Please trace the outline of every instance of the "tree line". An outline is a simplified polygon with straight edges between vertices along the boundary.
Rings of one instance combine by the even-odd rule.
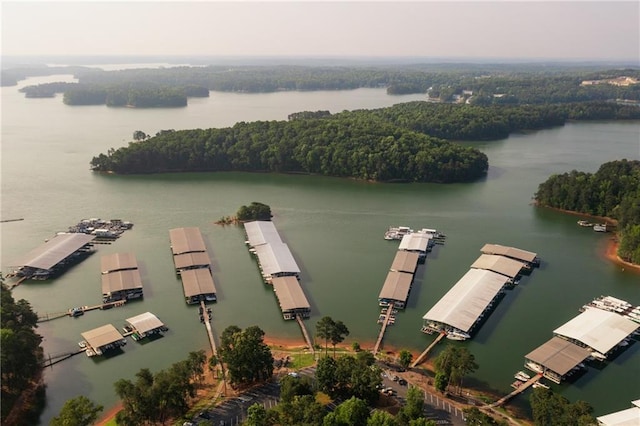
[[[538,189],[534,196],[538,205],[573,211],[586,214],[613,218],[618,221],[619,244],[618,254],[622,259],[640,265],[640,161],[631,161],[624,159],[602,164],[596,173],[587,173],[574,170],[563,174],[555,174],[539,185]]]
[[[117,150],[113,149],[92,159],[91,166],[94,171],[110,171],[118,173],[147,173],[197,171],[231,171],[296,172],[381,181],[434,182],[459,182],[472,181],[485,175],[488,167],[487,156],[475,149],[437,139],[405,129],[372,117],[345,114],[323,119],[299,119],[290,121],[240,122],[230,128],[165,132],[149,139],[134,143]]]
[[[15,404],[24,392],[32,388],[42,395],[45,389],[40,382],[42,372],[43,352],[41,346],[42,338],[36,331],[38,318],[28,301],[21,299],[16,301],[13,297],[11,292],[4,282],[4,278],[0,274],[0,345],[1,355],[0,360],[1,388],[1,423],[9,425],[15,424],[16,418],[9,420],[9,416]],[[27,401],[27,407],[22,407],[23,411],[19,415],[19,422],[36,422],[38,413],[33,413],[38,407],[32,405],[35,401]],[[35,415],[35,419],[30,417]]]
[[[361,66],[303,66],[297,65],[176,67],[153,69],[137,69],[106,71],[100,69],[81,67],[51,67],[49,73],[73,72],[82,87],[88,90],[130,87],[144,88],[151,83],[165,90],[172,88],[192,86],[207,90],[230,92],[255,93],[286,91],[347,90],[362,88],[386,88],[389,94],[429,93],[430,97],[449,103],[461,96],[476,104],[483,105],[569,103],[620,99],[640,101],[640,84],[622,86],[607,84],[581,85],[583,80],[599,80],[624,76],[640,79],[640,71],[636,68],[614,69],[597,66],[530,64],[390,64]],[[39,67],[32,70],[21,68],[2,70],[2,85],[16,84],[18,80],[31,75],[47,75],[47,68]],[[52,96],[52,92],[39,88],[28,93]]]

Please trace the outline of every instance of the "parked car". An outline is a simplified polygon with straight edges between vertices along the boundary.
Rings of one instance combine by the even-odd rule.
[[[407,381],[404,379],[402,378],[398,380],[398,383],[403,386],[406,386],[407,385]]]

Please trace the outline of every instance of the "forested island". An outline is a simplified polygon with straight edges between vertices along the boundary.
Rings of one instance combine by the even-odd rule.
[[[552,175],[548,180],[540,184],[535,196],[535,200],[539,205],[562,209],[590,215],[610,218],[617,221],[619,241],[618,256],[625,261],[640,265],[640,161],[630,161],[623,159],[602,164],[597,173],[587,173],[574,170],[568,173]]]
[[[86,67],[53,67],[19,68],[2,70],[2,85],[15,85],[19,80],[32,76],[72,73],[79,83],[50,83],[22,88],[27,97],[50,97],[57,93],[65,93],[65,102],[71,105],[104,104],[111,106],[122,106],[125,98],[121,93],[144,89],[152,92],[156,99],[149,105],[145,102],[125,104],[138,107],[157,106],[175,106],[174,92],[180,93],[186,106],[186,97],[203,96],[205,91],[256,93],[284,91],[348,90],[360,88],[385,88],[390,95],[422,93],[437,102],[457,102],[481,105],[502,105],[539,104],[617,100],[640,102],[640,70],[634,68],[612,69],[599,65],[551,64],[416,64],[412,65],[391,64],[384,66],[312,66],[290,65],[268,66],[228,66],[214,65],[199,67],[179,66],[167,68],[107,71]]]
[[[201,130],[161,131],[155,137],[131,143],[127,146],[98,155],[90,161],[93,171],[121,173],[154,173],[196,171],[243,171],[317,174],[377,181],[430,182],[452,183],[473,181],[484,176],[488,169],[488,158],[478,150],[445,140],[478,140],[503,138],[516,131],[532,130],[561,125],[569,119],[640,119],[640,108],[609,103],[595,103],[537,106],[500,106],[489,107],[412,102],[374,110],[347,111],[332,115],[323,111],[291,114],[288,121],[241,122],[229,128]]]

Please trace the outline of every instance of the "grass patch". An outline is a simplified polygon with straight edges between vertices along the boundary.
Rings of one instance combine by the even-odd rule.
[[[297,354],[292,354],[290,363],[289,367],[296,370],[299,369],[311,366],[315,364],[315,359],[313,353],[301,353]]]

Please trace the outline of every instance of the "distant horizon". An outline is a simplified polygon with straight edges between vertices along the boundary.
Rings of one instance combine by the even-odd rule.
[[[640,61],[632,58],[608,59],[574,58],[563,59],[553,58],[520,57],[516,58],[502,57],[427,56],[353,55],[213,55],[209,54],[199,55],[186,54],[182,55],[166,54],[141,55],[131,54],[47,54],[43,55],[33,54],[23,55],[0,55],[0,61],[4,70],[7,62],[11,63],[24,62],[24,65],[41,65],[70,66],[93,65],[123,63],[122,59],[128,63],[170,63],[183,64],[192,62],[201,66],[203,62],[212,61],[219,61],[227,63],[239,62],[243,64],[270,65],[286,65],[301,64],[305,62],[326,62],[318,65],[330,66],[328,62],[337,62],[333,65],[358,64],[366,65],[387,64],[412,65],[431,64],[513,65],[524,65],[528,64],[537,65],[549,64],[562,65],[603,65],[640,67]]]

